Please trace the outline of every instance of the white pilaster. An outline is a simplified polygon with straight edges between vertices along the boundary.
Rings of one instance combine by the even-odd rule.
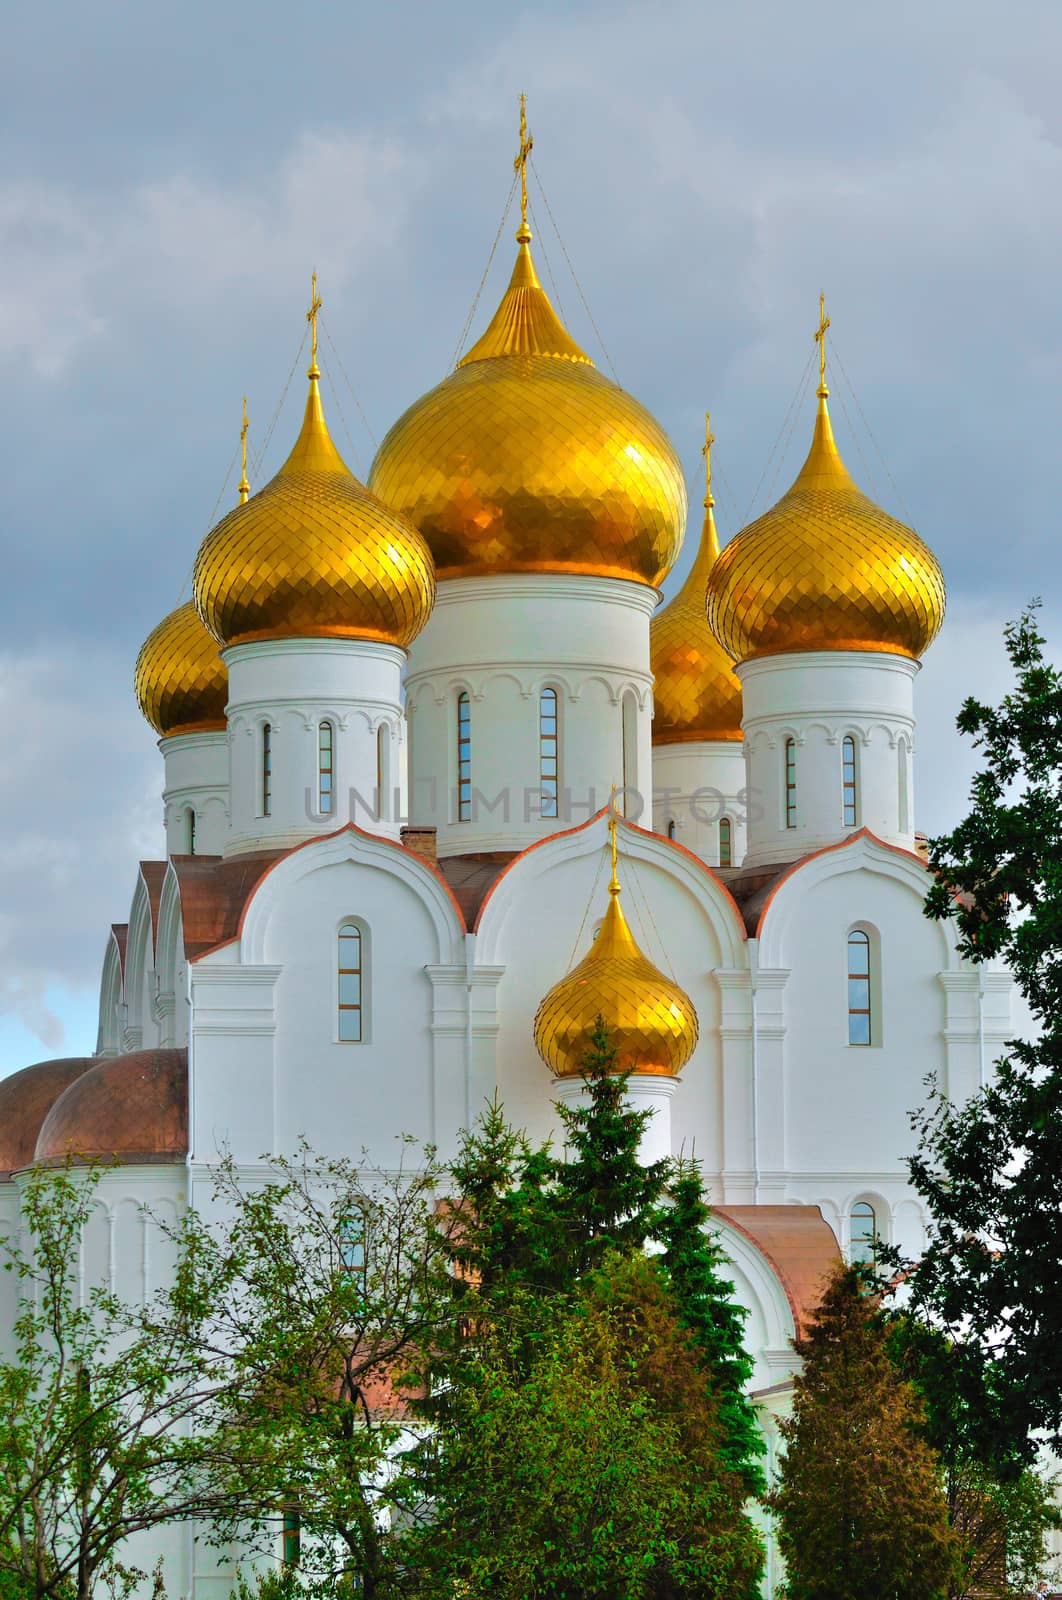
[[[231,826],[225,854],[268,848],[286,848],[354,822],[361,828],[397,839],[400,819],[394,791],[400,786],[401,673],[406,654],[397,647],[371,641],[340,639],[283,639],[229,646],[222,654],[229,672],[228,733],[231,763]],[[331,726],[331,809],[321,805],[321,724]],[[268,727],[270,773],[266,795],[265,740]]]
[[[755,865],[792,860],[840,840],[863,826],[886,842],[914,850],[912,756],[914,739],[913,682],[920,664],[908,658],[887,653],[838,651],[770,656],[741,663],[735,669],[742,683],[749,805],[748,862]],[[845,737],[854,740],[856,783],[854,817],[846,820],[843,763]],[[787,796],[787,746],[792,740],[791,787]]]
[[[437,827],[439,855],[519,849],[584,820],[607,803],[612,784],[627,786],[627,816],[650,825],[652,678],[649,662],[649,619],[659,599],[656,590],[628,581],[555,574],[516,574],[441,582],[433,615],[411,649],[406,689],[410,736],[410,820],[416,825]],[[539,696],[548,687],[558,692],[558,815],[542,815],[543,754]],[[458,803],[458,697],[469,695],[471,796],[468,819],[462,820]]]

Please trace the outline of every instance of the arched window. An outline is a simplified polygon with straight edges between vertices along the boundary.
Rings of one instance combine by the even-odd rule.
[[[901,738],[898,745],[898,816],[900,833],[909,832],[909,809],[908,748],[906,740]]]
[[[471,731],[470,698],[467,691],[461,691],[457,698],[457,821],[466,822],[471,821]]]
[[[299,1510],[294,1507],[286,1507],[283,1512],[282,1561],[284,1570],[293,1571],[299,1567],[301,1559],[301,1520]]]
[[[635,695],[629,690],[623,694],[621,703],[622,757],[622,813],[625,818],[630,814],[628,791],[636,791],[638,783],[637,760],[637,705]]]
[[[876,1261],[876,1249],[878,1238],[877,1220],[874,1208],[869,1202],[861,1201],[853,1205],[850,1218],[849,1232],[850,1246],[850,1259],[853,1265],[873,1266]]]
[[[261,746],[261,793],[262,815],[267,817],[271,814],[272,780],[272,730],[269,722],[262,725]]]
[[[325,720],[319,723],[318,734],[318,802],[319,812],[323,815],[331,815],[334,808],[334,727],[330,721]]]
[[[842,739],[842,788],[843,826],[852,827],[857,826],[858,816],[857,770],[856,743],[854,737],[848,735]]]
[[[190,807],[187,811],[187,853],[193,856],[196,852],[196,814],[195,809]]]
[[[785,825],[787,829],[794,829],[797,824],[797,786],[796,763],[796,740],[790,737],[786,739],[784,747],[784,785],[785,807]]]
[[[674,818],[670,818],[667,823],[667,836],[669,840],[674,840],[676,835],[676,823]]]
[[[873,1042],[874,1025],[872,1015],[871,990],[871,947],[869,935],[861,929],[854,929],[849,933],[847,942],[848,1006],[848,1033],[850,1045],[867,1046]]]
[[[555,688],[548,687],[541,689],[539,706],[540,784],[540,817],[555,819],[558,815],[558,787],[559,779],[558,756],[558,696]]]
[[[340,1042],[361,1042],[363,1037],[363,940],[361,931],[355,923],[347,922],[340,926],[338,938],[338,1035]]]
[[[732,825],[730,817],[722,816],[719,822],[719,867],[732,867]]]

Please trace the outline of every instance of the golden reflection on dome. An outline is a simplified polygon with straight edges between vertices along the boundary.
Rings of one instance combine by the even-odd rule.
[[[486,331],[449,376],[414,403],[387,433],[368,477],[372,492],[410,518],[429,542],[440,578],[518,572],[564,572],[630,579],[655,586],[669,571],[680,551],[687,499],[680,463],[664,431],[635,399],[600,373],[563,326],[540,284],[529,247],[531,236],[526,220],[526,165],[531,146],[522,109],[520,152],[515,163],[521,182],[521,220],[516,263],[510,284]]]
[[[142,645],[134,671],[134,691],[142,715],[161,737],[225,729],[228,688],[227,669],[220,657],[217,643],[202,623],[191,600],[178,607],[160,622]]]
[[[193,587],[196,605],[210,632],[225,645],[264,639],[291,637],[330,637],[377,640],[404,648],[416,637],[430,615],[435,595],[435,575],[430,553],[420,533],[361,484],[347,468],[328,433],[321,402],[316,354],[316,311],[319,307],[315,282],[311,317],[314,332],[309,391],[302,428],[293,450],[275,477],[260,491],[228,514],[205,538],[196,560]]]
[[[651,664],[654,680],[653,745],[710,740],[741,741],[742,691],[731,662],[708,627],[704,608],[708,579],[720,551],[714,519],[710,451],[714,439],[706,413],[706,479],[705,514],[700,544],[690,573],[674,598],[653,618],[650,627]]]
[[[820,310],[820,403],[810,452],[793,486],[779,502],[727,544],[714,566],[708,583],[707,617],[715,637],[736,661],[786,652],[830,651],[887,652],[918,659],[940,631],[946,605],[942,572],[932,552],[914,531],[882,511],[856,486],[837,451],[827,405],[824,340],[828,320]]]
[[[617,1069],[639,1075],[676,1076],[694,1053],[699,1033],[698,1015],[688,995],[654,966],[639,950],[622,911],[617,866],[615,816],[610,821],[612,864],[608,909],[589,952],[570,974],[553,987],[540,1004],[534,1023],[534,1041],[540,1055],[558,1078],[579,1077],[596,1017],[601,1015],[618,1050]]]

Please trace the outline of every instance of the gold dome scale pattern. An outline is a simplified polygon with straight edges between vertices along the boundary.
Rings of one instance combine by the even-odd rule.
[[[707,478],[705,513],[700,543],[690,573],[674,598],[652,619],[650,626],[651,665],[654,676],[654,711],[652,733],[654,745],[698,741],[742,741],[742,691],[731,661],[709,628],[705,612],[705,598],[709,576],[720,553],[714,517],[711,483],[710,447],[714,440],[706,419],[705,450]]]
[[[534,1041],[539,1054],[558,1078],[578,1078],[597,1017],[601,1015],[618,1050],[617,1069],[637,1075],[676,1076],[692,1055],[698,1041],[699,1025],[694,1003],[678,985],[664,976],[640,951],[620,906],[621,890],[617,872],[616,817],[610,823],[612,862],[608,909],[588,954],[570,973],[550,990],[540,1005],[534,1021]]]
[[[196,561],[193,586],[196,605],[208,629],[223,645],[286,637],[329,637],[376,640],[405,648],[417,635],[433,610],[436,580],[430,551],[417,531],[361,484],[347,468],[328,433],[321,402],[315,348],[303,426],[292,452],[277,474],[262,490],[232,510],[205,538]]]
[[[668,573],[680,550],[686,512],[685,486],[678,457],[662,429],[636,400],[600,373],[562,325],[539,281],[529,247],[530,232],[522,225],[513,277],[489,327],[452,374],[411,406],[384,438],[370,472],[371,490],[418,526],[431,547],[439,578],[521,572],[562,572],[628,579],[655,586]]]
[[[178,607],[159,623],[142,645],[134,671],[134,690],[139,708],[150,725],[164,738],[225,728],[229,678],[215,639],[206,630],[191,600]]]
[[[940,630],[946,605],[942,572],[931,550],[913,530],[882,511],[859,489],[847,471],[835,442],[823,383],[811,450],[789,493],[727,544],[712,570],[707,591],[707,619],[718,642],[737,661],[781,653],[819,651],[885,652],[919,659]]]

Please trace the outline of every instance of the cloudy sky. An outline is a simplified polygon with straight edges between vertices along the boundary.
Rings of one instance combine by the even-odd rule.
[[[1006,681],[1000,625],[1036,594],[1057,640],[1057,414],[1062,345],[1062,99],[1062,10],[1055,0],[1023,0],[1006,14],[990,0],[894,0],[888,7],[785,0],[498,4],[498,0],[324,0],[315,7],[202,0],[38,4],[8,9],[0,73],[0,402],[4,446],[0,663],[0,1074],[46,1055],[92,1049],[99,964],[108,923],[125,918],[137,858],[160,853],[160,759],[131,699],[130,672],[142,637],[177,600],[216,505],[230,503],[241,393],[250,395],[253,445],[260,447],[301,343],[311,267],[325,298],[325,397],[339,445],[364,477],[377,440],[403,408],[449,369],[510,190],[518,92],[527,91],[538,175],[593,319],[589,318],[540,194],[532,185],[538,263],[576,337],[660,418],[684,457],[697,503],[703,409],[713,409],[723,537],[780,494],[800,463],[813,416],[805,398],[787,453],[775,448],[805,367],[822,287],[832,318],[834,413],[839,442],[857,478],[887,507],[913,520],[945,565],[951,614],[920,679],[918,826],[938,831],[960,814],[971,764],[951,721],[964,693],[998,695]],[[257,483],[278,466],[297,426],[302,380],[292,385]],[[473,329],[500,295],[513,256],[508,224]]]

